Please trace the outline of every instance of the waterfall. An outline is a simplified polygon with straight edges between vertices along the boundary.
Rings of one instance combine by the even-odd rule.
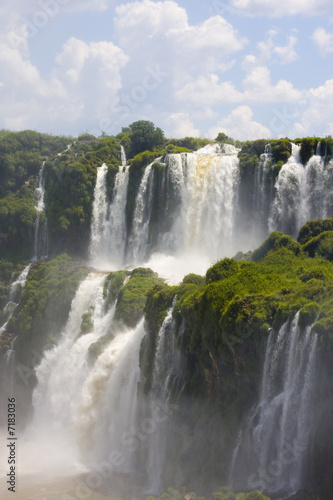
[[[127,188],[128,190],[129,172],[130,167],[127,164],[125,150],[121,145],[121,164],[117,173],[110,203],[107,200],[107,186],[106,182],[108,170],[106,163],[97,169],[97,176],[94,194],[93,210],[91,226],[90,257],[94,265],[98,267],[102,267],[118,269],[124,262],[127,237],[126,218]]]
[[[97,172],[96,183],[94,191],[94,199],[93,204],[91,225],[90,254],[90,258],[93,262],[98,260],[98,259],[103,253],[103,235],[105,230],[108,210],[107,197],[107,190],[106,179],[108,171],[108,166],[104,163],[102,166],[97,168]]]
[[[290,235],[296,238],[299,230],[307,221],[320,218],[326,218],[333,215],[333,202],[331,193],[327,186],[332,185],[333,177],[332,169],[333,165],[331,161],[327,166],[321,154],[321,146],[318,142],[316,154],[311,157],[305,166],[301,163],[300,156],[300,146],[292,144],[292,154],[288,161],[280,170],[275,186],[276,195],[271,208],[268,227],[269,231],[278,230]]]
[[[121,146],[121,165],[124,167],[126,167],[127,164],[126,153],[124,148],[122,144]]]
[[[302,211],[303,206],[302,202],[301,189],[302,180],[304,175],[304,168],[300,158],[300,146],[292,143],[292,153],[286,164],[282,166],[275,184],[276,195],[272,206],[269,218],[269,232],[277,230],[296,237],[300,226],[300,222],[299,217]]]
[[[99,357],[89,375],[83,384],[81,401],[78,409],[77,428],[80,445],[90,466],[102,461],[108,461],[113,470],[119,471],[124,473],[137,472],[141,465],[136,461],[137,456],[136,452],[140,444],[140,429],[137,419],[138,400],[137,389],[140,376],[139,357],[141,342],[145,332],[143,319],[134,329],[119,329],[114,338]],[[112,455],[116,451],[122,456],[116,465],[112,460]]]
[[[191,252],[193,248],[198,254],[208,254],[211,261],[223,255],[231,255],[234,249],[232,243],[235,211],[237,204],[237,191],[239,179],[239,163],[237,155],[221,155],[187,154],[185,158],[184,179],[182,190],[182,203],[179,217],[173,229],[181,238],[178,244],[178,252]]]
[[[210,150],[193,153],[171,154],[166,156],[162,163],[162,158],[156,160],[159,164],[158,177],[165,192],[160,193],[152,164],[147,166],[143,175],[136,199],[132,230],[129,240],[129,253],[127,257],[128,263],[140,264],[148,260],[148,266],[154,259],[154,255],[163,255],[164,260],[170,256],[177,257],[192,263],[201,261],[203,267],[219,257],[232,254],[234,250],[233,243],[234,216],[237,208],[237,191],[239,180],[239,165],[237,154],[233,151],[226,154],[216,154],[214,145],[214,152]]]
[[[153,176],[152,163],[145,168],[136,199],[135,208],[133,219],[132,231],[129,238],[129,254],[128,258],[131,263],[135,265],[142,263],[148,255],[148,248],[149,226],[150,218],[152,210],[152,198]]]
[[[181,361],[180,354],[176,346],[176,341],[174,333],[174,322],[172,316],[176,301],[175,296],[172,306],[169,310],[159,330],[156,347],[149,406],[152,411],[157,407],[161,407],[168,408],[170,398],[174,384],[181,372]],[[156,422],[156,426],[155,430],[152,434],[147,445],[148,450],[147,465],[147,484],[146,493],[157,494],[160,490],[162,473],[165,464],[167,447],[167,442],[170,431],[172,417],[167,411],[165,417]]]
[[[5,383],[6,391],[10,397],[13,393],[14,374],[15,352],[15,343],[17,339],[17,336],[12,340],[10,348],[6,353],[6,368]]]
[[[260,488],[271,492],[280,491],[290,494],[297,491],[306,484],[305,465],[308,451],[310,447],[312,427],[312,411],[314,399],[315,383],[315,366],[317,343],[317,335],[311,333],[311,326],[302,331],[299,324],[299,312],[292,321],[288,321],[282,326],[277,334],[272,331],[269,336],[267,344],[262,380],[261,399],[248,418],[241,445],[237,444],[237,456],[236,461],[238,469],[248,473],[247,486],[251,488]],[[244,479],[240,480],[235,467],[233,481],[237,484]]]
[[[103,237],[104,237],[105,247],[105,259],[113,264],[118,264],[118,266],[122,266],[124,261],[127,235],[126,220],[126,209],[127,193],[129,177],[129,166],[121,165],[115,179],[115,185],[113,190],[112,201],[109,210],[109,219],[106,225]]]
[[[46,351],[40,364],[36,369],[37,385],[33,393],[33,404],[34,416],[25,434],[27,443],[22,453],[22,460],[26,470],[36,467],[45,472],[50,471],[54,474],[64,472],[91,469],[106,461],[112,470],[124,472],[136,471],[138,467],[132,443],[137,436],[137,387],[140,375],[139,360],[140,345],[145,332],[143,320],[133,329],[129,329],[114,321],[115,305],[108,310],[104,293],[105,274],[91,273],[80,285],[73,300],[68,320],[61,334],[59,342],[53,349]],[[107,334],[110,335],[95,362],[90,356],[90,347]],[[86,332],[81,331],[81,323],[87,312],[91,318],[91,328]],[[52,448],[52,456],[48,463],[43,463],[43,449],[47,454]],[[122,455],[115,465],[114,453]],[[66,445],[66,458],[62,453]]]
[[[305,166],[301,162],[299,145],[291,144],[292,151],[289,160],[282,166],[276,179],[271,147],[268,143],[255,168],[253,191],[248,202],[254,210],[248,228],[238,223],[243,216],[240,210],[239,200],[240,178],[238,151],[233,145],[224,145],[222,149],[214,143],[194,153],[168,154],[145,167],[136,195],[132,217],[132,223],[129,233],[126,224],[126,212],[130,171],[122,148],[122,163],[117,174],[110,204],[106,200],[106,165],[98,169],[95,191],[91,232],[91,254],[95,264],[117,268],[125,264],[129,266],[145,265],[151,267],[164,276],[174,277],[176,282],[187,272],[204,273],[211,263],[226,256],[233,256],[239,249],[246,251],[257,246],[274,230],[281,231],[296,238],[300,228],[309,219],[326,218],[333,214],[333,198],[328,187],[333,181],[333,160],[326,165],[323,157],[318,154],[312,156]],[[318,144],[317,153],[322,149]],[[246,243],[250,248],[243,248]]]
[[[255,174],[253,195],[254,199],[253,202],[255,213],[255,237],[256,241],[264,240],[267,236],[268,216],[271,204],[274,197],[274,190],[272,170],[273,168],[273,156],[271,152],[271,145],[268,143],[265,147],[265,152],[261,155],[255,170]]]
[[[34,253],[33,260],[36,260],[41,257],[46,258],[48,253],[48,227],[47,220],[45,212],[45,202],[44,171],[45,162],[43,162],[42,166],[39,172],[38,179],[38,185],[35,190],[36,206],[37,215],[35,223],[34,244]]]
[[[31,265],[30,263],[28,266],[26,266],[18,277],[11,285],[9,295],[9,299],[4,309],[5,317],[5,322],[0,328],[0,337],[5,330],[6,332],[6,326],[9,320],[13,314],[15,309],[18,304],[19,297],[22,290],[25,286],[27,278]]]

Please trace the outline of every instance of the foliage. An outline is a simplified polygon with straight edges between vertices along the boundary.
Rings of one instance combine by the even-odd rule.
[[[252,256],[252,261],[257,262],[265,257],[270,250],[276,250],[283,247],[287,248],[296,254],[300,253],[300,246],[289,236],[277,231],[273,231],[270,235],[263,243],[259,248],[253,251]]]
[[[66,255],[61,255],[48,262],[36,262],[30,270],[29,276],[19,304],[7,326],[8,331],[18,336],[16,344],[17,362],[33,368],[33,358],[31,354],[34,349],[41,353],[46,345],[52,345],[67,320],[71,303],[79,283],[87,274],[87,270],[81,268]]]
[[[92,320],[92,317],[94,309],[93,307],[90,307],[88,311],[82,315],[81,327],[80,328],[82,334],[85,334],[91,332],[93,328],[94,324]]]
[[[236,493],[232,491],[229,487],[221,487],[219,491],[212,494],[212,500],[270,500],[269,498],[257,490],[246,493],[240,492]]]
[[[133,123],[128,127],[129,131],[129,137],[131,145],[130,152],[130,158],[144,151],[148,150],[152,151],[155,149],[163,147],[165,143],[164,133],[160,128],[156,127],[152,122],[143,120],[138,121]]]
[[[151,269],[138,268],[132,271],[128,281],[118,293],[118,297],[115,314],[115,319],[123,321],[127,326],[134,327],[143,315],[146,301],[146,293],[156,284],[163,283],[163,280],[159,278]]]
[[[236,261],[232,259],[225,258],[224,260],[218,262],[210,268],[208,270],[206,274],[206,282],[207,284],[225,279],[237,273],[238,269],[238,266]]]
[[[189,137],[186,137],[182,139],[168,139],[167,143],[181,148],[185,148],[190,151],[197,151],[197,150],[202,148],[211,143],[212,142],[206,139],[205,139]]]
[[[114,185],[114,180],[120,166],[120,146],[117,140],[111,137],[104,137],[100,139],[93,139],[88,135],[84,135],[72,144],[69,150],[45,164],[46,211],[50,228],[51,246],[58,253],[60,249],[84,255],[84,251],[88,246],[94,189],[96,180],[97,170],[103,163],[108,165],[107,183],[109,196],[111,197]]]
[[[300,230],[298,236],[297,241],[303,245],[308,242],[313,238],[317,236],[326,231],[333,231],[333,218],[329,218],[327,219],[320,219],[308,221]]]

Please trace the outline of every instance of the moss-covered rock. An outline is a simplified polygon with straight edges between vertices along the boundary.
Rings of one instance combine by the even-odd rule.
[[[158,277],[152,270],[143,268],[138,268],[131,271],[130,278],[128,281],[121,289],[118,294],[118,297],[115,314],[115,319],[123,321],[127,326],[134,327],[143,315],[146,302],[146,294],[154,285],[163,283],[163,280]]]

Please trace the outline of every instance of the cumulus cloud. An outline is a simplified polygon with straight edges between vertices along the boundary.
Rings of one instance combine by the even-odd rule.
[[[312,40],[313,40],[321,56],[326,57],[329,53],[333,52],[333,34],[328,32],[323,28],[319,26],[314,32],[312,36]]]
[[[243,85],[245,90],[244,94],[244,98],[246,101],[257,102],[293,102],[296,100],[300,101],[304,100],[304,92],[294,88],[291,82],[284,80],[280,80],[274,85],[272,84],[270,72],[267,66],[258,66],[254,65],[250,70],[243,81]]]
[[[17,129],[22,127],[37,128],[44,127],[61,133],[61,126],[65,132],[67,126],[76,122],[76,128],[82,123],[89,127],[89,123],[96,123],[99,116],[102,116],[108,106],[114,105],[118,98],[117,93],[121,86],[121,68],[127,63],[128,59],[121,49],[110,42],[93,42],[89,44],[71,37],[56,58],[56,64],[50,75],[43,78],[38,69],[19,50],[3,43],[0,47],[0,81],[4,84],[0,89],[1,102],[0,111],[5,120],[4,126]]]
[[[286,64],[291,63],[298,59],[298,55],[294,48],[297,43],[297,39],[294,35],[290,35],[288,38],[288,42],[286,46],[275,46],[273,49],[273,53],[279,56],[280,57],[280,61],[282,64]]]
[[[253,120],[253,113],[251,108],[245,104],[236,108],[226,117],[222,119],[213,127],[209,131],[209,137],[214,138],[218,135],[219,132],[224,132],[229,136],[237,140],[253,140],[261,138],[269,138],[271,134],[270,130],[260,123]]]
[[[248,56],[243,66],[248,71],[243,81],[243,91],[237,90],[234,84],[229,81],[220,81],[219,77],[215,74],[204,76],[199,76],[196,80],[189,83],[175,93],[180,101],[200,104],[204,103],[208,105],[217,104],[249,102],[257,103],[274,102],[286,102],[303,101],[305,93],[293,87],[292,83],[285,80],[280,80],[274,85],[271,80],[270,72],[267,66],[263,66],[257,65],[257,58]]]
[[[180,138],[188,136],[195,137],[199,137],[200,133],[199,129],[195,127],[191,120],[189,115],[185,113],[180,112],[178,113],[174,113],[169,116],[167,120],[167,124],[168,128],[167,133],[169,137]]]
[[[220,82],[218,75],[214,74],[206,76],[201,75],[196,80],[186,84],[185,86],[176,92],[177,98],[181,101],[208,105],[226,103],[233,103],[242,101],[243,99],[242,93],[236,90],[235,86],[230,81]]]
[[[235,9],[237,13],[252,17],[260,16],[275,17],[283,17],[293,15],[299,15],[314,16],[332,12],[332,5],[331,0],[281,0],[277,3],[276,0],[233,0],[231,5],[233,9]]]
[[[309,90],[308,102],[305,111],[302,113],[301,118],[293,127],[291,131],[291,137],[297,137],[310,135],[313,136],[320,136],[333,135],[333,79],[325,81],[324,85]]]

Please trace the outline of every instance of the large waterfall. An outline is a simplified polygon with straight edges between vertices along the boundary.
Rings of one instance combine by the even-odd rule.
[[[111,200],[107,202],[107,165],[98,168],[92,219],[90,254],[92,263],[101,268],[115,269],[125,266],[147,265],[176,281],[189,272],[203,273],[211,263],[222,257],[235,255],[239,250],[247,251],[258,246],[271,231],[277,230],[296,237],[301,226],[308,220],[315,218],[325,218],[333,215],[333,206],[330,188],[333,178],[333,162],[326,164],[318,149],[304,167],[300,158],[300,146],[292,144],[292,155],[275,176],[272,152],[269,144],[261,156],[254,173],[254,183],[251,189],[252,197],[245,206],[240,194],[243,180],[236,149],[232,145],[222,150],[217,146],[208,146],[194,153],[169,154],[156,160],[145,167],[137,191],[130,224],[126,213],[130,168],[124,159],[116,176]]]
[[[188,273],[204,274],[210,264],[226,256],[232,257],[239,250],[246,251],[260,244],[270,231],[279,230],[296,237],[301,225],[309,219],[333,216],[332,190],[325,188],[333,182],[333,162],[326,163],[319,150],[304,166],[301,161],[300,146],[293,144],[291,157],[276,174],[271,148],[269,144],[253,170],[254,183],[250,188],[248,213],[244,215],[244,204],[240,194],[242,179],[238,151],[232,145],[222,149],[214,145],[192,153],[169,154],[159,158],[143,168],[130,204],[128,199],[132,168],[126,161],[125,150],[121,148],[121,164],[115,174],[112,192],[108,189],[109,167],[104,163],[98,167],[92,211],[89,253],[89,274],[79,285],[72,301],[67,321],[49,350],[45,351],[35,369],[36,383],[32,392],[33,413],[20,444],[20,468],[26,473],[57,476],[82,474],[89,488],[110,492],[113,476],[129,475],[145,494],[159,494],[168,457],[179,451],[188,457],[192,444],[185,451],[179,443],[173,444],[175,420],[173,413],[174,395],[181,401],[184,374],[186,362],[195,363],[190,345],[185,354],[179,347],[186,322],[172,292],[156,331],[150,331],[143,317],[132,329],[117,319],[117,301],[123,292],[115,291],[116,301],[110,306],[107,285],[108,271],[148,266],[173,283],[178,282]],[[288,495],[307,485],[307,466],[312,443],[313,419],[312,408],[316,384],[316,354],[319,341],[311,326],[303,327],[298,313],[277,331],[272,330],[262,342],[264,358],[259,399],[253,408],[240,419],[241,425],[231,435],[225,461],[230,465],[223,472],[235,488],[266,490]],[[37,193],[34,260],[47,255],[47,223],[45,215],[43,172],[41,168]],[[0,329],[0,338],[17,304],[16,292],[27,280],[30,264],[12,285],[6,311],[6,322]],[[201,368],[208,386],[214,386],[210,369],[218,375],[219,369],[212,353],[208,352]],[[151,379],[146,394],[143,367],[145,341],[149,337],[149,365]],[[6,355],[8,373],[13,374],[16,338],[10,337],[11,347]],[[237,364],[237,357],[231,344],[224,348]],[[232,384],[227,377],[215,384]],[[215,415],[208,414],[207,422],[214,421]],[[13,386],[13,378],[8,381],[9,393]],[[250,221],[246,230],[240,220]],[[192,391],[197,390],[194,376]],[[190,297],[192,283],[187,283]],[[249,246],[239,247],[240,240]]]

